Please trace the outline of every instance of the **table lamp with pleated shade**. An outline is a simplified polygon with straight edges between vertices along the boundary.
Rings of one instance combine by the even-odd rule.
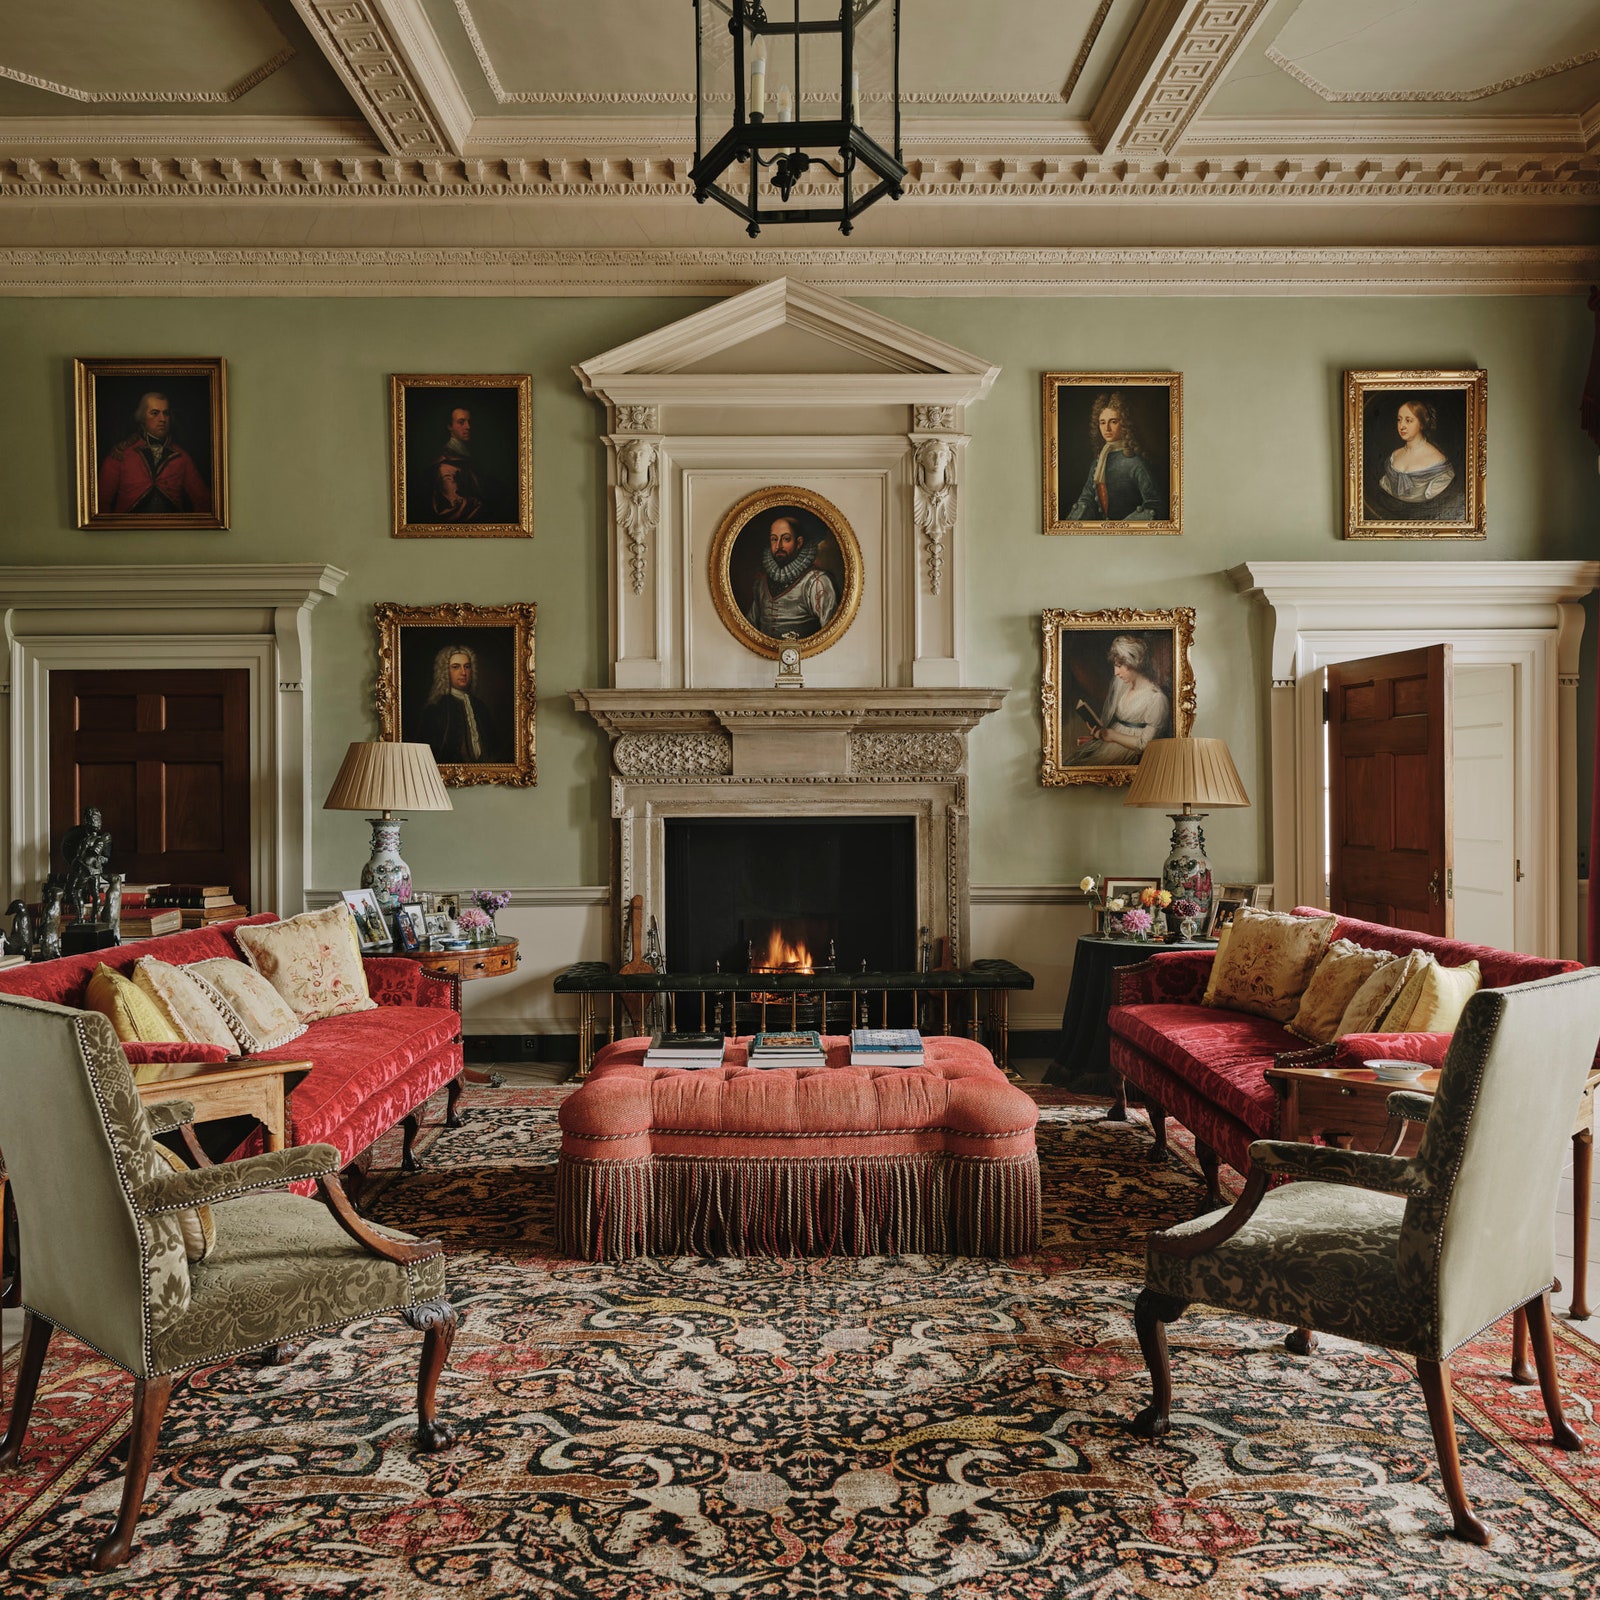
[[[372,853],[361,874],[361,887],[372,889],[386,912],[412,899],[411,872],[398,850],[402,818],[390,814],[395,811],[453,810],[430,745],[423,743],[374,742],[351,742],[323,808],[378,812],[367,818],[372,828]]]
[[[1174,823],[1169,855],[1163,867],[1162,882],[1175,898],[1192,898],[1208,909],[1214,889],[1200,824],[1210,808],[1248,806],[1251,802],[1224,741],[1210,738],[1153,739],[1145,748],[1124,804],[1166,810]]]

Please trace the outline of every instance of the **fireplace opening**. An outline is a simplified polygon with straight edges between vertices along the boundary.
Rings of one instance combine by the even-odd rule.
[[[681,973],[810,972],[825,970],[905,971],[914,967],[917,953],[915,819],[908,817],[666,818],[665,823],[665,954],[668,971]]]

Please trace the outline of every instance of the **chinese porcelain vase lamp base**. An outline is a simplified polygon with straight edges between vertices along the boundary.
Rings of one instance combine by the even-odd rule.
[[[444,786],[431,748],[425,743],[351,742],[323,808],[377,812],[368,818],[372,830],[371,855],[361,874],[361,887],[373,889],[380,904],[387,912],[412,898],[411,871],[399,853],[402,818],[391,815],[392,811],[453,810],[451,799]]]
[[[1209,907],[1213,892],[1213,879],[1206,853],[1201,823],[1210,808],[1248,806],[1250,800],[1224,741],[1217,739],[1175,738],[1151,740],[1137,768],[1124,804],[1167,811],[1174,824],[1169,853],[1163,867],[1163,885],[1175,898],[1189,897]]]

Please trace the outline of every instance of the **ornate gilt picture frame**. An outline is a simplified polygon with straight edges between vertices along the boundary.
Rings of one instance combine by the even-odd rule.
[[[748,493],[725,515],[712,542],[708,566],[711,592],[718,615],[731,633],[753,652],[775,660],[786,647],[797,647],[803,657],[814,655],[836,643],[852,625],[861,601],[863,560],[853,530],[840,510],[820,494],[794,485],[779,485]]]
[[[219,530],[228,528],[228,418],[226,361],[222,358],[164,359],[77,358],[74,362],[77,527],[89,529],[146,530]]]
[[[382,739],[430,744],[445,784],[453,787],[481,785],[533,786],[537,780],[535,752],[535,604],[530,602],[489,606],[455,603],[418,607],[382,602],[373,608],[378,632],[377,710]]]
[[[1043,531],[1047,534],[1180,534],[1181,528],[1183,374],[1159,372],[1055,372],[1043,374]]]
[[[1042,613],[1043,661],[1041,704],[1043,723],[1042,781],[1046,786],[1127,785],[1151,738],[1189,735],[1197,703],[1189,660],[1196,612],[1189,606],[1161,610],[1114,609],[1090,612],[1048,609]]]
[[[390,376],[392,537],[530,537],[533,532],[531,436],[531,374],[430,375],[394,374]]]
[[[1345,535],[1346,539],[1481,539],[1486,536],[1485,491],[1487,457],[1487,372],[1482,369],[1347,370],[1344,389]]]

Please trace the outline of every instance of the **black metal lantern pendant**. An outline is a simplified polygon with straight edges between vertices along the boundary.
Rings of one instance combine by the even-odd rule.
[[[695,161],[690,174],[697,202],[714,199],[745,220],[751,238],[767,223],[835,223],[848,235],[857,215],[885,195],[898,200],[906,170],[902,157],[899,94],[900,0],[771,0],[772,8],[789,10],[788,20],[769,19],[766,0],[693,0],[696,20]],[[869,52],[859,47],[868,27],[878,32],[873,58],[890,79],[889,108],[893,153],[862,126],[861,67]],[[832,204],[788,204],[803,179],[812,184],[827,174],[837,183],[837,195]],[[732,123],[708,150],[705,143],[706,110],[728,106]],[[807,83],[814,87],[810,102],[832,114],[807,117]],[[782,202],[762,207],[764,183]],[[744,175],[743,190],[727,188],[727,177]]]

